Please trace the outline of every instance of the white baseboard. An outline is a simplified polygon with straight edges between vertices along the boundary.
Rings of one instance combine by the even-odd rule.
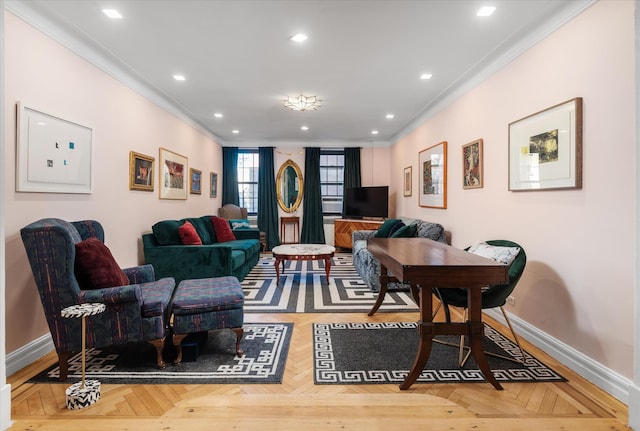
[[[568,345],[556,339],[521,319],[509,313],[509,318],[517,334],[521,336],[529,342],[544,351],[558,361],[625,404],[629,405],[630,395],[630,389],[633,384],[631,380],[606,367]],[[504,318],[499,310],[495,309],[483,310],[489,316],[506,325]]]
[[[56,349],[50,334],[46,334],[26,345],[6,355],[5,361],[6,365],[6,373],[9,376],[31,364],[52,351]]]
[[[635,430],[640,430],[640,387],[634,384],[632,384],[629,391],[629,397],[628,408],[629,420],[628,426]]]
[[[0,431],[7,430],[11,425],[11,386],[5,383],[0,389]]]

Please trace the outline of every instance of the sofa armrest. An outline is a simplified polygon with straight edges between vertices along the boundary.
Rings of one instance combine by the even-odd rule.
[[[151,282],[155,281],[155,275],[154,270],[152,265],[148,264],[144,265],[127,268],[123,268],[123,271],[128,278],[131,284],[139,284],[144,283]]]
[[[377,230],[356,230],[352,231],[352,244],[355,244],[356,241],[361,240],[366,240],[370,238],[373,238]]]
[[[142,295],[140,286],[136,283],[131,285],[89,290],[81,290],[78,297],[80,303],[88,303],[95,302],[109,304],[119,304],[131,302],[141,302]]]

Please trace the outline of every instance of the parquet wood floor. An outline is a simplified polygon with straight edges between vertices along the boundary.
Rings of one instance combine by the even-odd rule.
[[[419,319],[417,313],[378,313],[371,318],[364,314],[246,314],[246,322],[294,322],[294,329],[283,384],[216,385],[102,385],[102,397],[96,404],[83,410],[69,411],[64,406],[66,384],[26,384],[27,379],[56,361],[53,353],[8,378],[12,388],[12,431],[45,429],[53,431],[86,430],[98,431],[205,430],[368,430],[448,430],[502,431],[525,430],[581,430],[627,430],[628,411],[626,406],[583,379],[525,341],[523,347],[570,380],[562,383],[506,383],[503,391],[496,391],[488,383],[456,384],[416,384],[407,391],[400,391],[397,385],[313,385],[312,324],[316,322],[411,321]],[[505,330],[500,324],[485,316],[486,321],[496,328]]]

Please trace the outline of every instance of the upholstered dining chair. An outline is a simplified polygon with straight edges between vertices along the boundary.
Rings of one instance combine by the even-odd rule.
[[[505,250],[515,255],[509,263],[508,275],[509,277],[509,283],[500,285],[494,285],[483,288],[482,295],[482,309],[490,309],[499,307],[523,358],[524,354],[518,338],[503,307],[516,286],[522,275],[526,265],[526,254],[523,248],[518,244],[514,242],[506,240],[489,240],[484,242],[490,247],[499,250]],[[440,300],[445,313],[445,318],[447,322],[451,322],[450,306],[458,307],[464,309],[464,315],[463,320],[466,320],[467,304],[467,289],[443,288],[436,290],[436,295]],[[464,337],[462,335],[459,346],[459,365],[463,367],[470,355],[470,350],[464,355]],[[512,358],[501,356],[499,357],[517,362]],[[499,356],[488,352],[484,353],[493,356]],[[468,246],[465,250],[470,250]]]
[[[247,209],[238,206],[234,204],[226,204],[220,207],[218,212],[220,217],[228,220],[243,219],[247,219],[248,215]]]
[[[86,318],[86,348],[97,348],[142,341],[149,341],[156,348],[158,368],[165,368],[162,353],[168,321],[169,308],[175,285],[174,278],[164,278],[156,281],[153,268],[149,265],[120,269],[104,244],[104,230],[99,222],[92,220],[70,222],[54,218],[46,218],[33,222],[21,229],[21,236],[40,297],[58,357],[60,369],[60,380],[65,380],[68,374],[68,360],[73,352],[80,352],[82,343],[81,319],[71,319],[62,317],[61,311],[67,307],[83,303],[105,303],[106,312]]]

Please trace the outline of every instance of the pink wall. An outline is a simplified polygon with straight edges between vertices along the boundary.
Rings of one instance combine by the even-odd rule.
[[[634,81],[634,3],[629,1],[603,1],[596,4],[529,50],[444,110],[429,118],[417,129],[394,145],[392,151],[393,187],[402,191],[402,169],[413,164],[414,193],[412,197],[398,197],[396,213],[440,222],[453,233],[453,245],[462,247],[479,240],[505,238],[522,244],[528,255],[527,269],[515,292],[516,306],[507,306],[507,311],[626,377],[633,377],[634,219],[635,186]],[[519,192],[508,192],[508,123],[578,96],[584,99],[583,190]],[[418,152],[441,141],[448,141],[448,206],[446,210],[419,208],[416,188]],[[484,188],[463,190],[461,146],[479,138],[484,140]]]
[[[142,261],[141,235],[160,219],[216,214],[220,203],[221,192],[218,188],[218,199],[210,198],[208,180],[211,171],[221,174],[221,149],[217,143],[139,95],[8,12],[5,16],[5,67],[6,151],[2,171],[5,176],[6,280],[6,349],[9,353],[48,332],[19,232],[20,228],[32,221],[45,217],[57,217],[69,220],[98,219],[105,228],[106,242],[121,266],[133,266]],[[15,193],[15,144],[15,105],[18,101],[35,108],[93,128],[93,193],[88,195]],[[158,199],[157,175],[155,192],[133,191],[128,190],[129,150],[158,158],[160,146],[188,157],[190,166],[202,171],[205,178],[201,195],[189,195],[187,200],[173,201]]]

